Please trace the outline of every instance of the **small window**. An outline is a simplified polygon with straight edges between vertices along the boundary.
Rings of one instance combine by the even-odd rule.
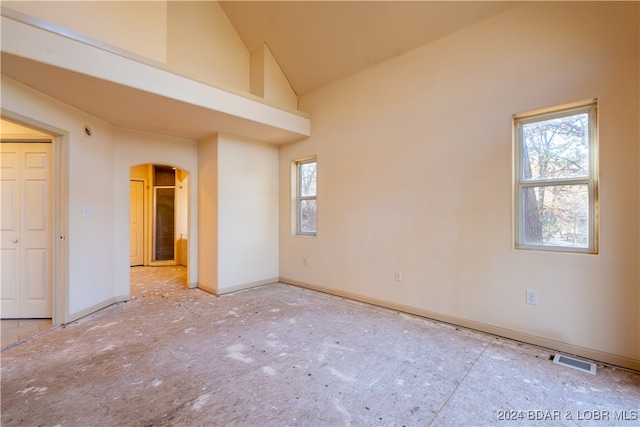
[[[297,214],[297,234],[304,235],[316,235],[317,227],[317,160],[314,158],[297,162],[297,184],[296,188]]]
[[[538,113],[514,116],[516,201],[516,248],[597,253],[598,236],[597,222],[597,105],[595,101],[584,104]]]

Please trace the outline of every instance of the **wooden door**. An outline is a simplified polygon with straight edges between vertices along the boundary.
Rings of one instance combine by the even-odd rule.
[[[2,318],[51,318],[53,309],[52,298],[52,260],[53,214],[51,210],[52,202],[52,143],[1,143],[0,170],[1,211],[0,216],[1,252],[0,258],[1,278],[1,290],[0,294]]]
[[[144,181],[132,180],[130,182],[130,266],[144,265]]]

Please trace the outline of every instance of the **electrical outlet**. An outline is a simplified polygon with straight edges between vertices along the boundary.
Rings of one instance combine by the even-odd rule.
[[[527,304],[536,305],[538,304],[538,294],[536,290],[526,290],[526,302]]]
[[[309,264],[310,260],[309,261],[309,256],[305,256],[303,260],[303,263],[305,267],[310,265]]]
[[[397,281],[401,281],[402,279],[402,272],[400,271],[395,271],[395,280]]]

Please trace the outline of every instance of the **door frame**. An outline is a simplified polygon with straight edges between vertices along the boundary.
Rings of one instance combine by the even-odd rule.
[[[189,242],[182,251],[178,237],[188,236],[195,225],[192,216],[193,208],[192,203],[191,185],[193,173],[177,165],[166,162],[154,162],[144,161],[140,163],[127,164],[129,172],[127,186],[132,180],[145,181],[145,189],[144,207],[145,213],[145,240],[144,244],[145,266],[158,266],[179,265],[183,263],[187,265],[189,277],[196,275],[193,271],[189,272],[189,265],[194,261],[191,255],[195,250],[189,252]],[[154,199],[153,166],[164,166],[175,168],[176,172],[175,186],[167,186],[175,189],[175,200],[176,204],[174,208],[175,215],[174,219],[176,228],[179,220],[183,231],[179,233],[175,229],[174,260],[154,261],[154,245],[153,241],[154,229]],[[129,185],[127,191],[127,205],[130,213],[131,194]],[[182,193],[184,182],[189,177],[189,183],[186,191]],[[187,286],[192,288],[198,286],[195,282],[188,282]],[[127,232],[130,237],[130,227]],[[183,200],[179,205],[178,199]],[[184,206],[184,211],[180,208]]]
[[[130,173],[130,178],[129,182],[138,182],[142,183],[142,210],[143,214],[142,237],[143,242],[142,245],[142,266],[147,266],[148,264],[147,246],[148,224],[147,212],[148,208],[147,193],[147,178],[132,177]],[[131,210],[131,189],[129,189],[129,207]],[[129,223],[129,231],[131,230]],[[129,232],[129,237],[132,233]]]
[[[51,200],[51,209],[54,225],[51,236],[52,246],[52,289],[53,293],[52,304],[52,323],[57,326],[68,322],[69,316],[68,247],[67,239],[68,221],[68,172],[67,168],[69,156],[69,132],[39,121],[5,109],[0,107],[0,116],[9,120],[30,128],[49,134],[52,138],[52,171],[51,175],[53,192]]]
[[[151,257],[149,261],[149,265],[154,266],[177,265],[177,255],[176,246],[177,244],[175,228],[176,218],[176,186],[157,186],[153,185],[152,189],[151,222]],[[174,212],[173,221],[174,225],[173,242],[173,260],[157,260],[156,257],[157,231],[156,227],[157,225],[157,189],[174,188]]]

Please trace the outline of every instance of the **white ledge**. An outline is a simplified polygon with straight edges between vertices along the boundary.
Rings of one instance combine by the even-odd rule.
[[[2,7],[1,37],[3,57],[2,72],[12,78],[77,107],[85,110],[115,124],[184,137],[192,137],[221,132],[272,143],[288,143],[310,136],[310,120],[308,115],[279,108],[261,101],[255,96],[218,88],[169,71],[165,65],[75,34]],[[76,79],[79,85],[101,89],[105,95],[119,90],[120,104],[107,111],[109,99],[95,99],[93,103],[103,103],[99,108],[87,105],[86,96],[62,93],[54,78],[61,80],[75,77],[74,72],[84,77]],[[121,101],[123,95],[135,102],[134,97],[140,97],[138,104],[152,101],[153,109],[137,122]],[[171,128],[171,120],[177,115],[189,115],[191,134],[185,135],[186,129]],[[160,109],[156,102],[162,102]]]

